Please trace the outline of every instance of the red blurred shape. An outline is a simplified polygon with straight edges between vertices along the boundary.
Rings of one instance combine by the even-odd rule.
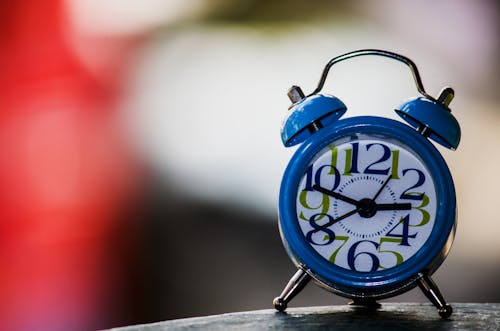
[[[96,71],[91,71],[80,62],[69,43],[71,36],[67,23],[69,19],[64,13],[64,2],[55,0],[37,1],[0,1],[0,165],[0,330],[83,330],[103,327],[113,312],[106,305],[112,302],[112,285],[119,277],[114,272],[110,250],[113,234],[119,226],[117,216],[121,207],[133,191],[137,175],[132,158],[114,118],[121,80],[128,63],[125,50],[131,51],[135,43],[127,40],[86,41],[86,47],[101,47],[107,58]],[[108,55],[119,50],[120,54],[114,57]]]

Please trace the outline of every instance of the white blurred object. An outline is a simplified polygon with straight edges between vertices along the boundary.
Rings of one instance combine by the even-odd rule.
[[[197,14],[204,8],[205,1],[201,0],[66,0],[67,6],[70,16],[73,20],[76,27],[82,33],[90,35],[126,35],[135,34],[147,31],[155,27],[170,24],[175,22]]]
[[[133,126],[142,147],[153,162],[178,189],[209,199],[250,206],[268,213],[275,213],[281,176],[294,149],[284,149],[280,137],[280,127],[290,102],[285,92],[293,84],[299,84],[307,95],[316,87],[324,66],[330,58],[351,50],[374,44],[374,39],[384,44],[374,27],[368,32],[331,26],[330,31],[307,29],[281,35],[279,39],[272,39],[251,29],[232,29],[203,27],[188,29],[174,35],[158,36],[145,52],[137,73],[129,121]],[[400,63],[379,57],[367,57],[345,62],[334,67],[322,92],[334,94],[346,103],[349,109],[345,116],[364,115],[375,115],[398,118],[393,110],[405,99],[414,97],[417,93],[410,70]],[[424,82],[432,82],[431,87],[443,85],[427,75],[423,71]],[[406,51],[418,57],[422,57],[420,52]]]
[[[479,95],[484,95],[485,90],[489,90],[490,95],[495,95],[497,91],[492,91],[491,83],[498,83],[498,59],[500,48],[500,15],[498,2],[491,1],[446,0],[436,1],[428,0],[415,2],[392,0],[382,0],[378,1],[360,1],[356,2],[358,9],[369,17],[384,30],[401,39],[406,39],[408,44],[415,43],[425,52],[437,59],[441,66],[453,71],[459,78],[454,80],[448,77],[454,84],[458,81],[461,85]]]

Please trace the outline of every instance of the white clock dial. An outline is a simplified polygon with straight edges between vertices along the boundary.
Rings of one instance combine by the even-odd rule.
[[[434,181],[425,165],[409,146],[404,145],[393,139],[387,139],[380,136],[358,135],[335,141],[319,152],[309,164],[300,181],[296,202],[297,219],[301,230],[307,241],[316,252],[334,265],[347,269],[360,272],[371,272],[385,270],[400,265],[416,254],[423,246],[430,235],[435,222],[436,208],[436,191]]]

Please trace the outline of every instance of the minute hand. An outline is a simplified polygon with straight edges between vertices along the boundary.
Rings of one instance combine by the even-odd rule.
[[[391,203],[393,204],[387,203],[389,204],[376,204],[376,207],[377,211],[390,210],[411,210],[412,207],[411,203]]]
[[[348,197],[339,193],[326,189],[318,185],[313,185],[312,188],[317,191],[321,193],[323,193],[329,196],[336,198],[336,199],[344,201],[354,205],[358,207],[360,202],[356,200]]]

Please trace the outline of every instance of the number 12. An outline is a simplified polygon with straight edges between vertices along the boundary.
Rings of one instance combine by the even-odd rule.
[[[367,166],[365,168],[362,172],[364,174],[387,175],[391,172],[392,178],[395,179],[399,179],[398,173],[399,155],[399,150],[393,150],[391,151],[389,147],[381,143],[371,143],[366,145],[366,151],[381,149],[382,153],[380,157]],[[353,174],[360,173],[359,168],[359,157],[360,149],[359,142],[351,143],[352,147],[344,150],[345,154],[345,158],[344,173],[341,175],[349,176]],[[331,163],[332,167],[337,167],[338,149],[337,147],[332,147],[331,151],[332,151]],[[391,167],[383,168],[381,169],[379,165],[387,160],[391,159],[392,156]]]

